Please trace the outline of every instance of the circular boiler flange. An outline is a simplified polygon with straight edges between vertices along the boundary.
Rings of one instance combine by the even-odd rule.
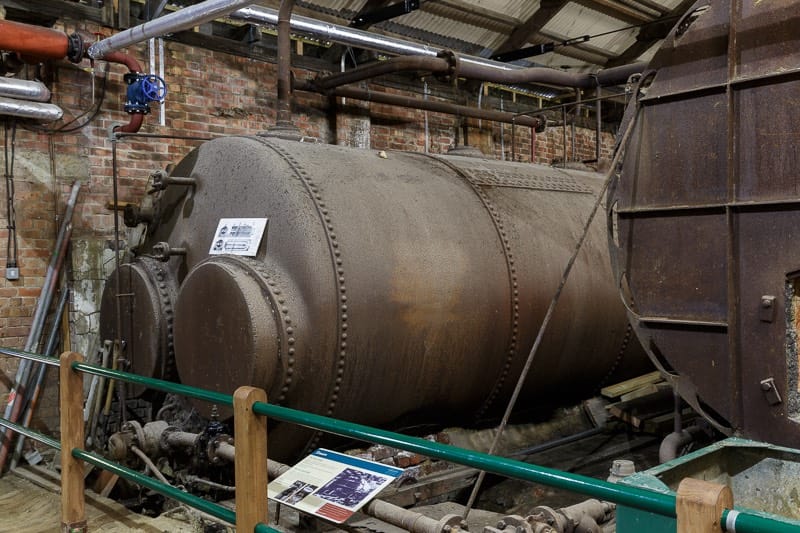
[[[191,270],[181,286],[176,307],[175,337],[177,369],[182,383],[205,389],[231,394],[240,386],[251,385],[269,390],[279,369],[281,338],[280,322],[267,281],[255,261],[231,256],[218,256],[206,260]],[[200,413],[209,416],[211,408],[210,403],[192,402]]]
[[[177,284],[173,277],[162,264],[147,258],[138,258],[134,262],[121,265],[108,279],[102,296],[100,312],[103,319],[100,324],[101,339],[122,341],[122,357],[129,362],[126,369],[135,374],[166,380],[174,379],[174,352],[172,327],[174,314],[174,305],[177,293]],[[130,397],[140,397],[148,391],[143,385],[128,384],[126,391]],[[117,320],[117,301],[119,301],[119,320]]]

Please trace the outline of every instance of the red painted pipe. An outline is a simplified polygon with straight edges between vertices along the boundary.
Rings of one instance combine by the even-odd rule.
[[[65,33],[47,28],[4,20],[0,20],[0,50],[12,51],[17,52],[22,56],[43,59],[60,59],[67,56],[69,49],[69,40]]]
[[[103,58],[104,60],[125,65],[131,73],[137,73],[142,72],[142,68],[139,62],[133,56],[120,52],[116,51],[107,53]],[[142,126],[144,114],[140,113],[131,113],[129,122],[124,125],[115,127],[113,131],[120,133],[137,133]]]

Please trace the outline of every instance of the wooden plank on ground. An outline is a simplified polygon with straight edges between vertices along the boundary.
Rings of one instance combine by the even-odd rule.
[[[646,396],[623,402],[618,402],[609,406],[609,412],[614,416],[628,423],[637,429],[641,429],[646,420],[671,412],[674,406],[674,397],[671,389],[667,388]]]
[[[617,398],[625,394],[633,391],[639,388],[662,380],[663,379],[659,371],[655,371],[650,373],[627,380],[601,389],[601,393],[604,397],[611,398]]]

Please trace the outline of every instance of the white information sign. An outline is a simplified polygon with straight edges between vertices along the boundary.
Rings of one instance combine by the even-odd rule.
[[[338,523],[344,522],[365,504],[402,473],[402,469],[323,449],[318,449],[268,485],[268,497],[280,503],[286,504],[304,512]]]
[[[245,256],[256,256],[268,222],[268,218],[222,218],[219,222],[210,247],[209,254],[214,255],[225,254]]]

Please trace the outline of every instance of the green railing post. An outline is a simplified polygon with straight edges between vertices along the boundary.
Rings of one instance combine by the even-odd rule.
[[[61,458],[61,533],[86,533],[84,489],[84,463],[73,456],[72,449],[82,449],[84,444],[83,397],[83,375],[72,369],[73,362],[83,362],[83,357],[75,352],[64,352],[60,358],[60,392]]]
[[[257,388],[244,386],[237,389],[233,394],[235,454],[235,482],[236,522],[237,530],[245,532],[255,531],[256,526],[261,522],[268,523],[267,476],[267,429],[266,418],[253,412],[253,403],[258,402],[266,402],[266,391]]]

